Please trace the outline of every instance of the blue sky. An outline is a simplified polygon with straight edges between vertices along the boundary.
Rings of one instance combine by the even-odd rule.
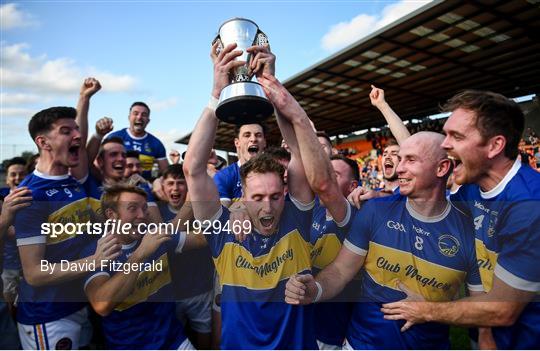
[[[90,113],[91,130],[99,117],[108,116],[115,120],[115,129],[126,127],[129,106],[135,101],[146,101],[152,110],[148,131],[159,137],[167,148],[185,149],[172,141],[190,132],[209,97],[212,83],[212,66],[209,57],[210,44],[222,22],[233,17],[244,17],[254,20],[268,36],[272,50],[277,55],[276,72],[278,79],[284,80],[372,32],[427,3],[427,1],[335,1],[34,1],[0,2],[1,47],[0,60],[0,161],[26,150],[36,150],[27,132],[27,124],[30,117],[41,109],[58,105],[75,106],[79,89],[84,77],[93,76],[101,81],[103,89],[93,98]]]

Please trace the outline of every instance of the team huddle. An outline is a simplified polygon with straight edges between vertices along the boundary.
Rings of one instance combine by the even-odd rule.
[[[520,161],[517,147],[525,126],[523,113],[515,102],[497,93],[469,90],[456,94],[442,108],[451,114],[444,126],[444,134],[423,131],[412,135],[384,99],[384,91],[372,86],[370,101],[384,116],[395,139],[383,151],[384,188],[367,191],[359,186],[358,162],[333,153],[330,138],[316,128],[298,102],[275,77],[275,57],[266,46],[254,46],[251,66],[273,107],[283,141],[281,147],[266,147],[265,126],[255,123],[238,126],[235,144],[239,161],[216,172],[217,159],[213,150],[218,122],[215,112],[220,92],[228,83],[228,71],[244,62],[233,60],[242,53],[232,44],[217,53],[214,44],[211,54],[214,65],[214,80],[210,100],[194,128],[182,164],[168,164],[162,142],[145,131],[151,109],[140,101],[130,107],[130,128],[114,132],[111,118],[99,119],[94,136],[88,137],[88,115],[91,97],[102,88],[97,80],[89,77],[83,83],[77,108],[53,107],[40,111],[29,121],[29,131],[40,152],[34,171],[24,177],[21,170],[5,195],[0,221],[0,236],[4,238],[4,297],[15,312],[20,343],[24,349],[67,349],[88,347],[99,333],[108,349],[443,349],[450,348],[449,325],[476,328],[479,348],[527,349],[540,347],[540,270],[535,267],[540,260],[540,174]],[[66,224],[104,223],[119,223],[98,234],[68,230]],[[54,236],[42,232],[42,223],[61,223],[66,229]],[[157,231],[140,230],[149,223],[162,224]],[[154,163],[161,176],[150,183]],[[19,285],[14,283],[19,271],[23,271]],[[122,231],[122,223],[135,230]]]

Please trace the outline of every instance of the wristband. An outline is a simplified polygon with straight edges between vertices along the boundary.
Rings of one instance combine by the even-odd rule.
[[[218,99],[217,99],[213,96],[211,96],[208,102],[208,103],[207,107],[213,111],[215,112],[216,109],[218,104]]]
[[[319,282],[315,281],[315,283],[317,287],[317,294],[314,300],[312,301],[315,303],[319,301],[322,295],[323,291],[321,284]]]

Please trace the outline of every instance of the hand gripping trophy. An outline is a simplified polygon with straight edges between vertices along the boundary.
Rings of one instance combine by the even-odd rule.
[[[250,20],[242,18],[234,18],[227,21],[220,26],[217,37],[214,39],[213,44],[217,42],[217,54],[229,44],[236,43],[238,50],[242,50],[242,54],[234,59],[238,61],[244,61],[247,63],[233,69],[229,72],[230,82],[221,92],[215,115],[221,120],[225,122],[236,124],[259,123],[270,116],[273,112],[273,106],[268,100],[260,84],[251,80],[253,76],[249,71],[249,63],[252,55],[245,50],[254,45],[261,45],[268,44],[268,40],[265,34],[258,28],[257,24]]]

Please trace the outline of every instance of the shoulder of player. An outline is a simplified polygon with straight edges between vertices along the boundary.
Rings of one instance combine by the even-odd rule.
[[[119,137],[124,138],[129,136],[129,134],[127,132],[127,128],[124,128],[119,130],[113,131],[106,135],[105,139],[108,139],[112,137]]]
[[[238,169],[233,166],[237,163],[234,163],[220,170],[215,174],[214,178],[219,178],[217,179],[223,180],[231,178],[235,176],[235,174],[239,174]]]
[[[505,197],[509,200],[533,200],[540,201],[540,173],[527,166],[522,166],[518,172],[508,184],[504,191]]]

